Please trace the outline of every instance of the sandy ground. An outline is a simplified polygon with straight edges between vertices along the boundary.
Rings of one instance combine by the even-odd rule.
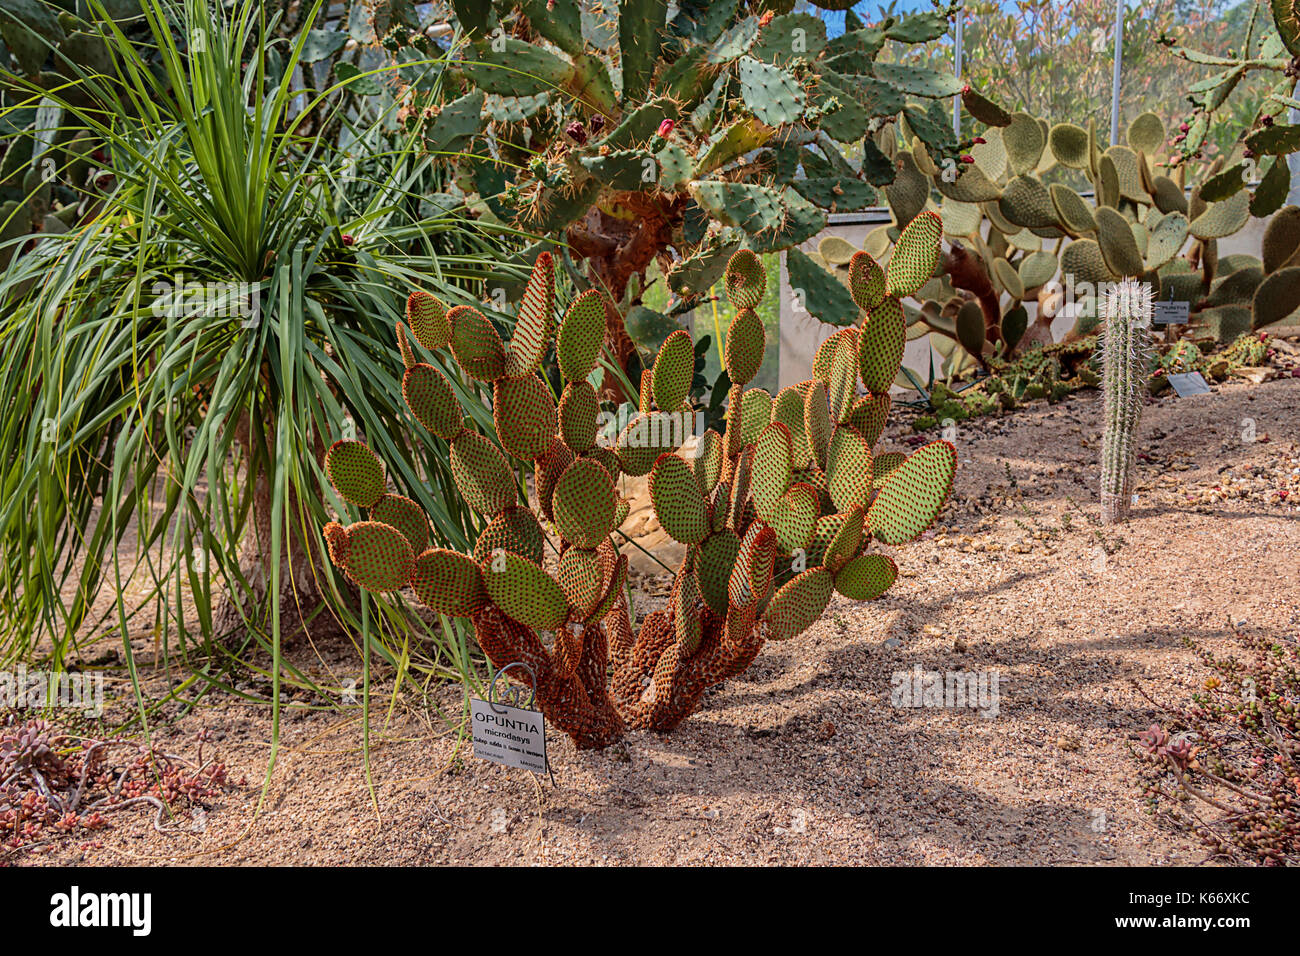
[[[1096,525],[1100,398],[1094,391],[957,431],[960,465],[953,502],[933,533],[896,554],[903,576],[882,600],[864,605],[837,596],[821,621],[793,642],[768,645],[748,673],[707,694],[702,711],[666,737],[638,731],[604,752],[579,752],[556,730],[548,735],[554,781],[476,760],[453,728],[399,706],[390,718],[385,688],[376,691],[372,769],[379,810],[371,804],[360,755],[360,713],[287,713],[279,761],[262,812],[254,817],[269,748],[269,713],[230,696],[159,730],[167,749],[184,752],[205,727],[247,788],[231,790],[205,814],[154,832],[151,812],[117,814],[110,829],[21,856],[21,863],[388,864],[1194,864],[1206,855],[1186,834],[1155,826],[1143,811],[1130,744],[1156,715],[1133,681],[1158,700],[1184,701],[1206,675],[1181,640],[1186,636],[1227,648],[1232,630],[1253,630],[1293,641],[1300,630],[1300,448],[1297,431],[1300,378],[1255,385],[1230,384],[1204,397],[1156,400],[1147,407],[1137,503],[1131,523],[1114,530]],[[895,679],[918,669],[998,679],[995,709],[893,707]],[[900,448],[911,432],[900,420],[885,440]],[[449,710],[461,707],[458,687],[438,691]],[[645,581],[647,610],[663,582]]]

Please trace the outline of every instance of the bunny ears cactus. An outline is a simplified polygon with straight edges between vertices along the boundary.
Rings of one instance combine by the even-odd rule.
[[[468,305],[450,309],[427,293],[412,293],[406,314],[414,340],[428,352],[448,348],[463,374],[491,385],[498,443],[468,428],[451,384],[438,368],[417,360],[401,322],[396,332],[406,368],[402,389],[415,420],[450,445],[450,466],[459,492],[486,522],[471,555],[429,546],[429,522],[413,500],[387,493],[383,462],[359,441],[339,441],[326,454],[325,470],[342,500],[368,511],[367,520],[323,529],[330,556],[361,588],[378,593],[408,587],[434,612],[471,618],[479,644],[496,667],[525,661],[536,676],[536,698],[546,715],[583,747],[605,747],[629,728],[668,730],[695,711],[707,687],[745,670],[766,639],[789,640],[818,620],[835,590],[854,600],[874,600],[898,575],[892,556],[872,549],[873,541],[891,547],[916,537],[932,523],[948,497],[957,460],[952,445],[936,441],[910,456],[872,451],[889,413],[888,389],[901,361],[904,327],[899,300],[928,279],[938,257],[939,229],[926,213],[909,225],[887,272],[863,254],[853,262],[853,296],[865,316],[861,326],[836,333],[819,354],[815,379],[771,395],[747,386],[761,366],[766,334],[756,311],[767,287],[763,264],[751,250],[734,253],[725,274],[726,295],[737,310],[727,333],[724,358],[732,383],[724,431],[694,435],[690,394],[695,351],[685,330],[670,334],[641,382],[640,406],[610,448],[597,443],[599,404],[590,377],[603,343],[606,303],[596,290],[575,298],[555,331],[553,265],[549,254],[537,258],[508,348],[485,315]],[[651,501],[661,527],[687,549],[667,606],[647,616],[637,630],[626,590],[627,562],[610,537],[629,512],[617,489],[622,475],[648,475]],[[536,512],[522,502],[507,456],[533,462]],[[564,387],[557,407],[538,371],[552,339]],[[548,533],[558,543],[553,573],[543,566]]]

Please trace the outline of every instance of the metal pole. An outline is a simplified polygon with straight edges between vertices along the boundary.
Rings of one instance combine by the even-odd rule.
[[[1292,185],[1288,199],[1288,203],[1300,205],[1300,152],[1296,152],[1287,157],[1290,167]],[[1288,119],[1291,124],[1300,124],[1300,109],[1293,108],[1289,112]],[[1300,100],[1300,82],[1297,82],[1293,95]],[[1282,161],[1283,157],[1278,157],[1278,161]]]
[[[1116,17],[1114,31],[1114,59],[1111,114],[1111,131],[1110,142],[1112,146],[1119,143],[1120,98],[1122,62],[1123,19],[1125,0],[1117,0],[1116,7]]]
[[[962,75],[963,65],[963,42],[964,4],[959,4],[956,15],[955,28],[955,78],[960,79]],[[961,132],[961,100],[959,96],[954,98],[953,109],[953,127],[954,133],[959,139]]]

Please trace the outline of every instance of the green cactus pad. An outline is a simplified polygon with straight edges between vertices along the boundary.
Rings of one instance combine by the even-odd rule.
[[[569,447],[581,453],[592,447],[596,438],[600,408],[598,398],[594,388],[585,379],[571,382],[566,386],[561,396],[558,413],[561,434]]]
[[[448,319],[448,309],[445,303],[437,297],[429,293],[417,290],[409,295],[406,308],[407,321],[416,339],[422,346],[430,351],[435,351],[446,347],[451,341],[451,325]]]
[[[733,254],[727,265],[725,275],[725,284],[728,300],[736,310],[755,309],[762,299],[766,291],[767,279],[765,270],[761,260],[755,253],[747,249],[742,249]]]
[[[859,398],[845,424],[861,433],[869,448],[874,448],[887,422],[892,402],[890,395],[885,391],[875,394]]]
[[[916,216],[903,230],[896,244],[886,272],[886,293],[898,299],[912,295],[932,277],[939,258],[943,226],[941,217],[933,211],[925,211]]]
[[[628,567],[628,559],[626,555],[618,555],[613,561],[605,595],[589,619],[594,620],[601,620],[613,609],[623,595],[627,579]],[[614,552],[611,546],[608,552],[599,548],[598,553],[612,556]]]
[[[495,444],[478,433],[464,430],[451,441],[450,463],[454,481],[463,498],[476,511],[486,516],[493,516],[518,502],[517,491],[509,464]]]
[[[404,535],[410,544],[413,554],[418,555],[428,547],[429,539],[429,522],[427,516],[416,502],[404,496],[390,493],[381,497],[370,510],[370,520],[393,526]]]
[[[805,630],[819,618],[829,603],[835,579],[830,572],[823,568],[814,568],[803,572],[790,580],[777,591],[765,611],[764,619],[768,625],[768,637],[772,640],[783,640],[791,638]]]
[[[845,513],[855,506],[866,508],[872,489],[872,458],[870,448],[861,434],[850,427],[842,426],[836,428],[832,438],[827,467],[828,493],[837,510]]]
[[[1056,212],[1048,188],[1038,179],[1022,175],[1011,180],[1004,189],[998,204],[998,211],[1012,224],[1031,229],[1054,228],[1057,224]]]
[[[376,521],[358,522],[346,528],[334,522],[328,523],[323,530],[331,558],[360,588],[372,593],[384,593],[397,590],[409,583],[415,566],[415,558],[408,540],[398,529]]]
[[[1164,125],[1159,116],[1152,112],[1145,112],[1134,119],[1127,129],[1127,142],[1132,149],[1150,155],[1159,151],[1164,144],[1165,136],[1165,130]]]
[[[438,613],[453,617],[468,617],[487,604],[488,597],[478,565],[468,556],[454,551],[439,549],[431,549],[423,552],[415,561],[410,583],[414,592],[421,603]]]
[[[382,462],[375,453],[359,440],[339,440],[331,446],[325,455],[325,471],[335,489],[342,498],[352,504],[368,508],[372,507],[385,492],[385,470]]]
[[[945,197],[940,212],[944,225],[944,233],[951,237],[971,238],[979,234],[982,223],[982,208],[980,204],[962,202]]]
[[[855,252],[853,245],[841,236],[825,236],[819,243],[817,253],[828,264],[832,266],[839,266],[848,264]]]
[[[750,444],[743,447],[736,456],[729,477],[731,500],[727,518],[727,526],[733,529],[743,529],[746,506],[752,507],[750,500],[750,491],[755,445]]]
[[[991,180],[978,165],[965,165],[955,181],[950,183],[941,177],[935,182],[936,187],[942,195],[953,200],[970,203],[978,203],[998,200],[1001,195],[1001,188]]]
[[[784,424],[790,432],[792,444],[792,467],[797,470],[806,467],[813,459],[813,451],[805,425],[805,410],[807,395],[813,384],[812,380],[784,388],[778,394],[773,406],[772,421]]]
[[[1109,270],[1117,276],[1140,276],[1144,270],[1144,261],[1128,220],[1116,210],[1104,206],[1098,208],[1095,215],[1098,227],[1098,242],[1103,257]]]
[[[482,579],[491,600],[505,615],[525,626],[540,630],[553,631],[559,628],[569,616],[568,598],[563,589],[540,567],[522,556],[502,551],[481,564]]]
[[[401,321],[396,323],[396,335],[399,347],[399,351],[402,357],[404,367],[408,369],[417,364],[418,360],[410,344],[406,327]]]
[[[1038,167],[1046,142],[1043,130],[1037,119],[1023,112],[1017,112],[1012,115],[1012,122],[1002,129],[1002,136],[1012,174],[1016,176],[1021,176],[1034,172]]]
[[[873,487],[877,492],[883,487],[884,483],[907,459],[906,454],[895,452],[886,452],[873,457]]]
[[[858,379],[858,337],[855,330],[845,330],[853,334],[840,337],[832,362],[828,396],[831,417],[837,422],[842,422],[851,411],[856,395]],[[796,453],[795,463],[802,466],[806,457]],[[801,427],[803,423],[802,413],[799,417]],[[812,450],[809,444],[808,449],[809,456]]]
[[[740,544],[737,558],[728,580],[728,594],[730,605],[737,607],[743,607],[765,598],[771,585],[775,558],[778,545],[776,531],[758,521],[750,526]]]
[[[513,379],[528,376],[537,371],[543,360],[553,332],[554,286],[554,269],[550,252],[542,252],[538,257],[524,291],[520,305],[506,360],[505,374]]]
[[[888,545],[897,545],[917,538],[932,525],[950,494],[957,458],[955,447],[947,441],[936,441],[924,446],[913,454],[889,476],[869,510],[868,523],[873,536]]]
[[[820,508],[817,490],[807,483],[796,483],[790,486],[775,507],[771,527],[776,531],[778,543],[783,552],[791,553],[801,549],[806,550],[813,540]]]
[[[849,263],[849,283],[850,291],[855,302],[861,310],[869,312],[879,304],[886,294],[886,278],[884,270],[867,252],[855,252]]]
[[[606,591],[603,563],[597,551],[570,546],[559,559],[556,575],[557,582],[579,617],[585,619],[597,608]]]
[[[1154,190],[1153,197],[1157,208],[1163,213],[1178,212],[1186,215],[1189,209],[1189,205],[1183,188],[1168,177],[1161,175],[1154,177]]]
[[[1073,275],[1076,283],[1090,283],[1094,285],[1104,282],[1114,281],[1116,277],[1110,270],[1097,242],[1091,239],[1079,239],[1066,246],[1061,256],[1061,271],[1063,275]]]
[[[844,328],[837,331],[827,338],[819,345],[813,361],[812,370],[813,378],[829,384],[831,379],[832,364],[841,340],[845,338],[855,338],[857,333],[853,328]]]
[[[727,332],[725,350],[725,366],[732,383],[743,386],[753,379],[762,365],[766,342],[765,330],[761,318],[751,309],[742,309],[733,317]]]
[[[695,455],[691,463],[698,487],[706,497],[712,494],[721,477],[724,465],[724,444],[721,436],[714,429],[708,429],[699,439]]]
[[[1190,233],[1200,239],[1205,240],[1225,237],[1240,231],[1250,219],[1249,203],[1250,197],[1249,193],[1243,190],[1223,201],[1212,203],[1199,215],[1192,220],[1189,227]]]
[[[405,372],[402,383],[402,393],[408,407],[417,420],[433,434],[446,440],[452,440],[463,428],[463,409],[449,382],[439,370],[428,364],[419,363],[409,367]]]
[[[604,339],[606,316],[604,299],[598,290],[590,289],[579,295],[570,306],[558,332],[556,350],[558,362],[562,376],[568,383],[586,379],[594,369]]]
[[[847,513],[837,516],[840,520],[836,529],[824,548],[820,560],[821,565],[835,574],[858,553],[863,543],[865,520],[865,513],[863,509],[856,506]],[[820,521],[818,525],[819,535],[823,526]]]
[[[505,348],[495,328],[487,317],[473,306],[458,306],[447,313],[452,330],[450,345],[454,357],[466,374],[480,381],[491,382],[504,375],[506,364]]]
[[[1300,307],[1300,267],[1288,267],[1269,275],[1260,285],[1255,293],[1252,306],[1254,328],[1259,329],[1285,319]]]
[[[1089,165],[1089,143],[1087,131],[1082,127],[1069,123],[1059,123],[1051,128],[1048,137],[1048,144],[1053,155],[1061,165],[1075,169],[1086,169]]]
[[[830,415],[828,390],[825,382],[817,381],[808,390],[805,400],[804,415],[804,431],[808,438],[814,459],[820,468],[825,469],[833,425]]]
[[[614,483],[605,467],[590,458],[579,458],[565,470],[556,483],[553,493],[552,509],[555,523],[564,539],[578,548],[595,548],[614,529],[618,510]]]
[[[897,578],[897,566],[889,557],[879,554],[869,554],[856,557],[849,561],[836,573],[834,582],[835,590],[844,596],[854,600],[865,601],[874,600],[887,591]]]
[[[859,330],[857,360],[859,373],[866,389],[873,394],[887,393],[900,368],[907,337],[905,315],[897,298],[887,297],[867,316]]]
[[[535,373],[522,378],[502,378],[493,385],[493,414],[495,427],[502,446],[509,455],[525,461],[533,461],[547,451],[556,434],[557,412],[549,388]]]
[[[535,461],[534,482],[540,511],[549,520],[554,520],[553,509],[553,495],[555,484],[559,478],[574,460],[574,454],[560,438],[555,438],[546,454]]]
[[[651,497],[657,519],[667,535],[684,544],[698,544],[709,534],[710,528],[708,505],[689,464],[677,455],[662,455],[652,469],[649,482]]]
[[[1287,265],[1300,265],[1300,206],[1290,205],[1280,210],[1272,216],[1266,225],[1262,241],[1262,267],[1267,275]]]
[[[649,414],[639,414],[631,418],[617,441],[617,456],[623,472],[634,477],[648,474],[660,455],[672,452],[681,446],[688,434],[690,424],[678,414],[657,411]]]
[[[993,272],[1001,289],[1017,301],[1025,298],[1025,289],[1018,272],[1006,259],[998,258],[993,261]],[[978,303],[967,303],[967,305],[975,305],[975,311],[980,321],[978,333],[981,340],[984,336],[984,331],[982,314]],[[963,341],[964,346],[969,350],[969,346]]]
[[[1056,274],[1058,267],[1058,260],[1054,254],[1043,251],[1038,251],[1029,254],[1019,263],[1018,274],[1024,288],[1027,292],[1038,288],[1049,282]]]
[[[669,335],[662,345],[653,367],[652,388],[654,401],[659,410],[671,412],[677,410],[688,397],[694,372],[694,347],[689,333],[679,329]]]
[[[685,574],[678,577],[671,599],[674,635],[678,645],[678,660],[687,659],[697,651],[703,636],[703,623],[700,611],[701,596],[694,575]]]
[[[1163,217],[1151,232],[1146,253],[1146,266],[1148,270],[1160,268],[1180,253],[1188,235],[1188,221],[1184,215],[1176,211]]]
[[[1052,184],[1049,191],[1058,222],[1072,235],[1079,236],[1096,231],[1096,222],[1092,210],[1072,189],[1060,184]]]
[[[505,509],[491,520],[480,535],[473,550],[473,559],[479,565],[490,558],[498,549],[521,555],[539,566],[543,563],[545,534],[532,511],[525,507],[516,505]]]
[[[793,473],[793,443],[790,431],[784,424],[774,421],[763,430],[756,443],[750,481],[755,508],[759,516],[769,522],[781,497],[789,486]]]
[[[1139,164],[1139,157],[1133,150],[1125,146],[1116,145],[1107,149],[1104,155],[1112,161],[1115,167],[1119,196],[1123,199],[1149,205],[1153,200],[1144,187],[1142,171]]]
[[[722,616],[726,614],[728,607],[728,583],[740,549],[740,539],[733,530],[725,528],[708,536],[700,545],[696,559],[694,572],[700,593],[704,601],[715,614]]]
[[[742,406],[741,425],[741,442],[746,445],[755,443],[759,435],[771,420],[773,400],[770,394],[763,389],[755,388],[744,391],[741,401]]]

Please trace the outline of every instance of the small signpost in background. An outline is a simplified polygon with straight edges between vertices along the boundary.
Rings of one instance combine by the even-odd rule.
[[[1201,394],[1209,394],[1211,390],[1208,384],[1199,372],[1168,374],[1168,380],[1171,386],[1180,398]]]
[[[536,675],[527,664],[517,661],[494,673],[487,700],[470,698],[472,738],[475,757],[510,767],[517,767],[541,774],[549,771],[546,753],[544,717],[540,711],[532,709],[536,694]],[[532,690],[526,705],[521,702],[528,689],[520,686],[508,687],[505,693],[512,703],[506,704],[495,699],[497,681],[506,671],[516,667],[523,668],[530,675]]]

